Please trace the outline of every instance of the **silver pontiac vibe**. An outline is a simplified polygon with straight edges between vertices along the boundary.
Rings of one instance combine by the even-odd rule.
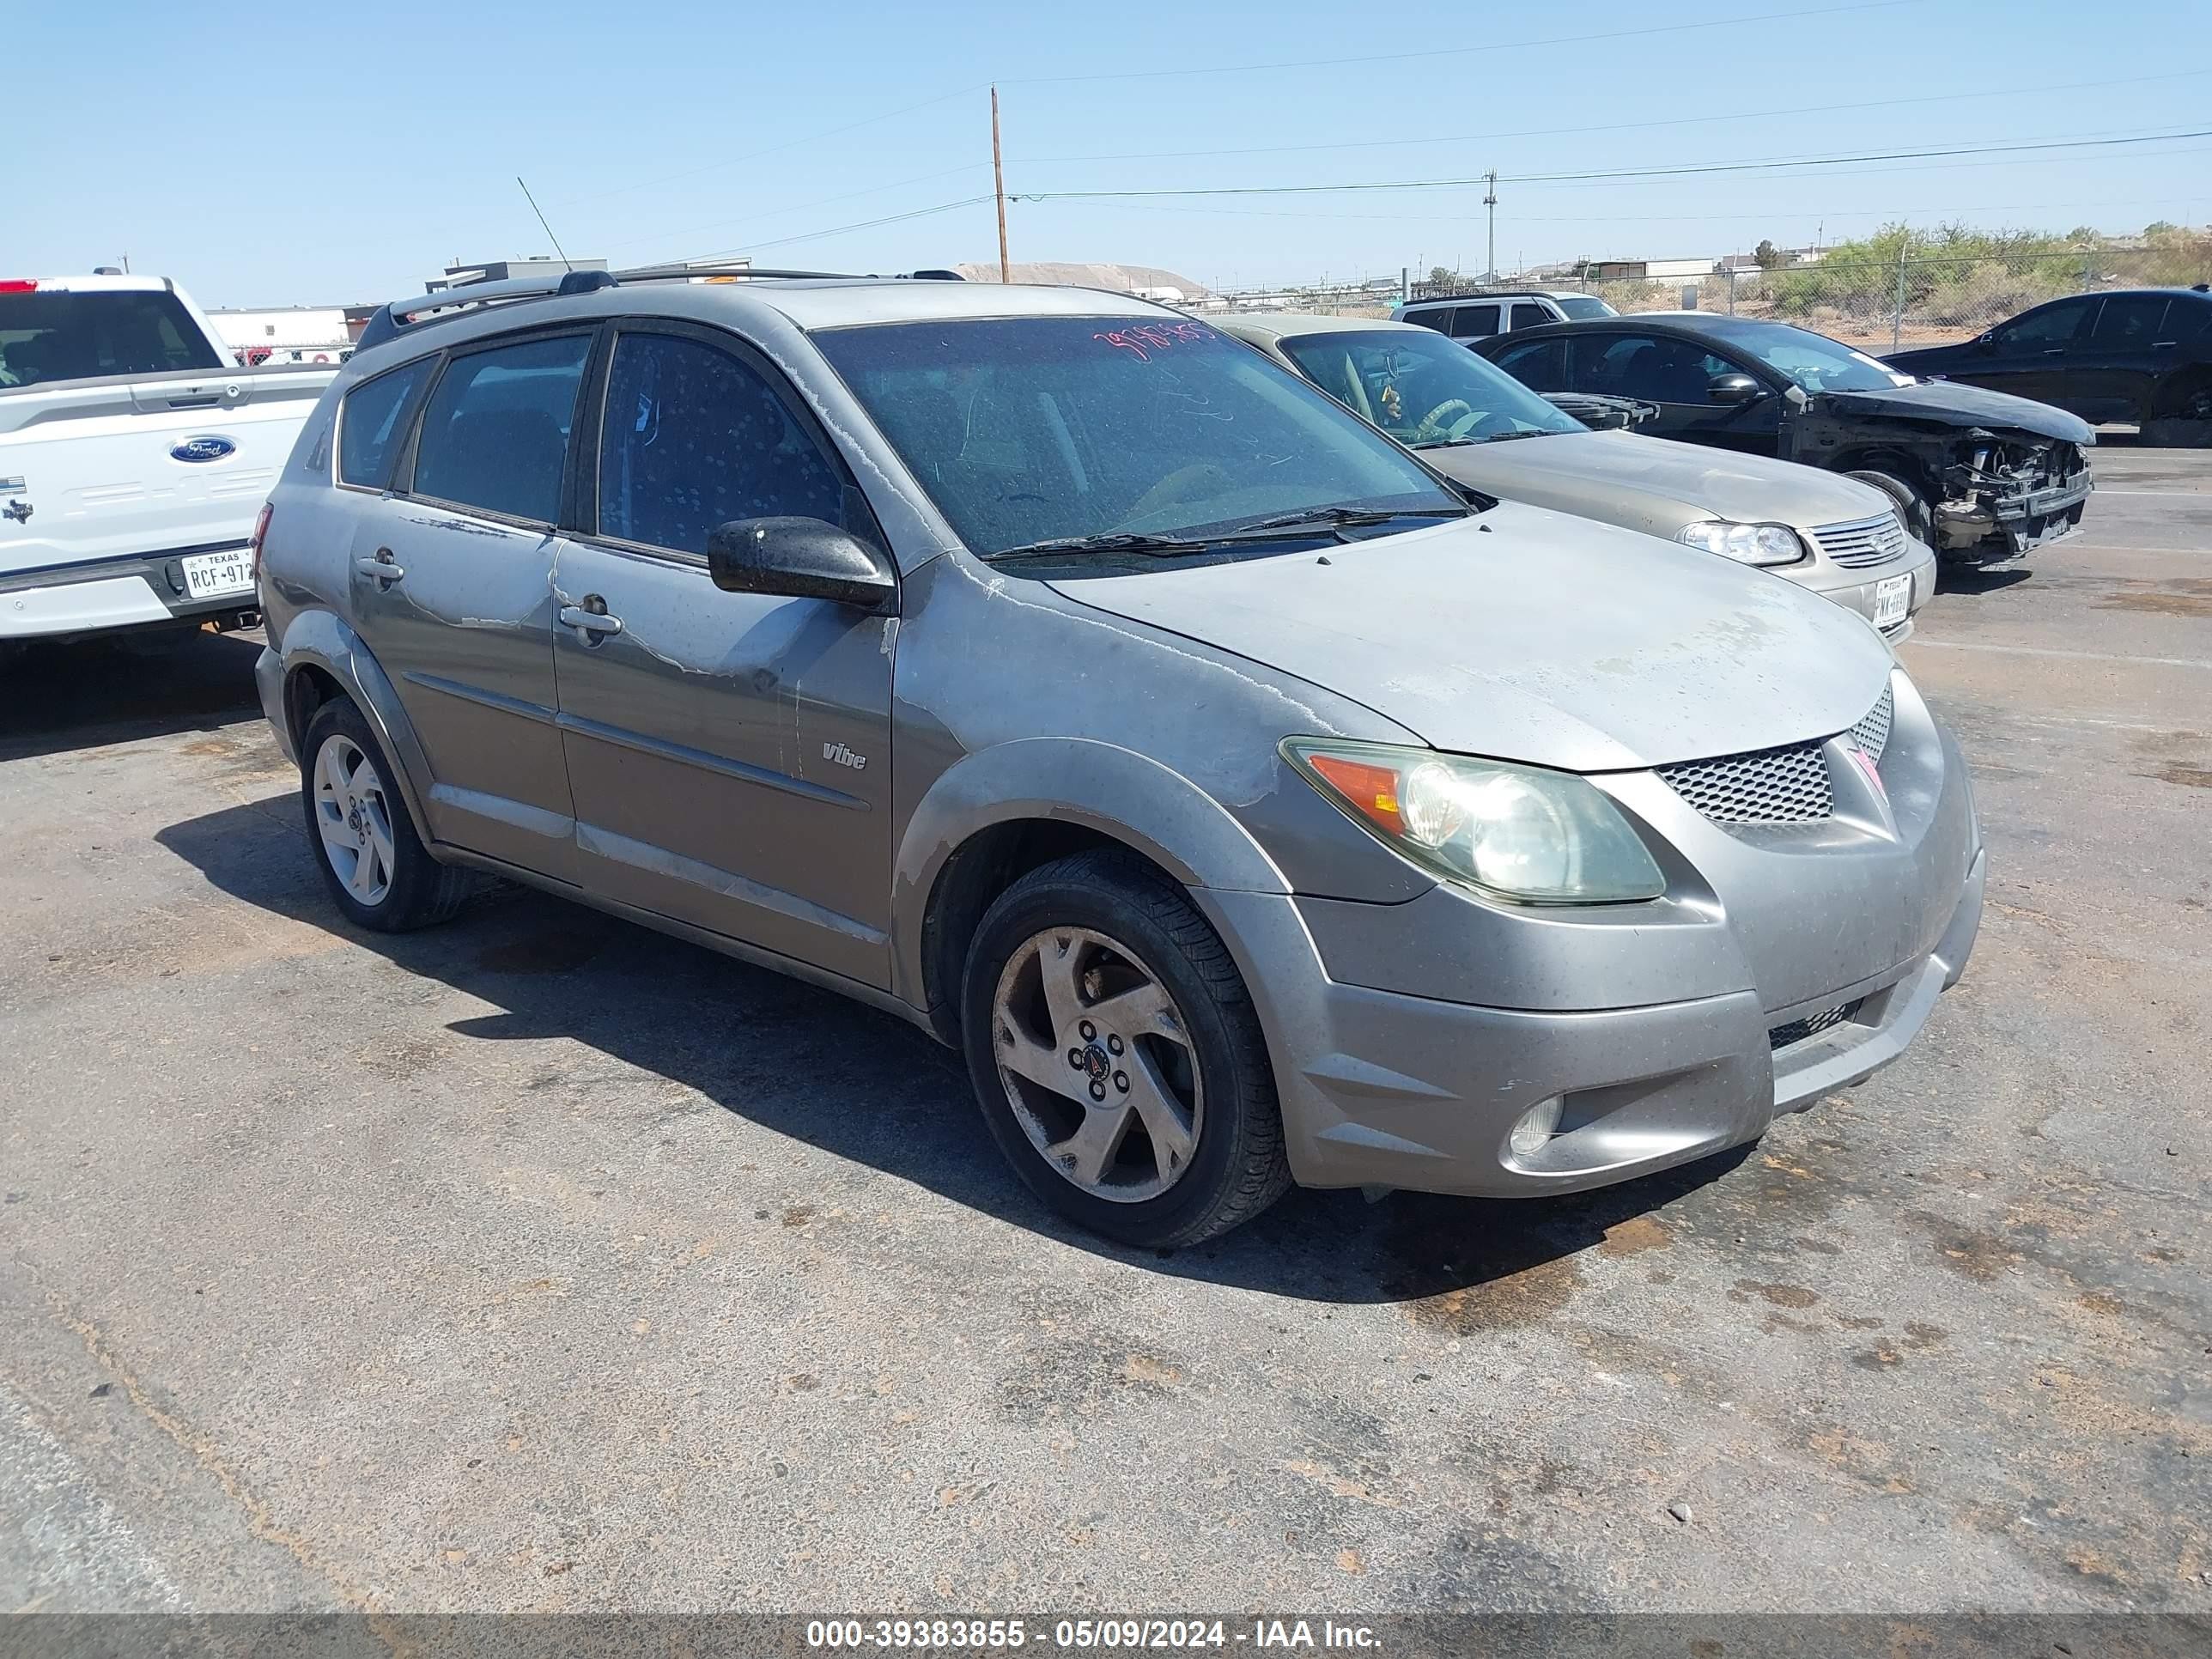
[[[267,716],[301,768],[303,830],[337,908],[361,927],[406,929],[451,915],[477,870],[512,877],[889,1009],[963,1050],[987,1122],[1022,1179],[1081,1224],[1144,1245],[1186,1245],[1248,1219],[1293,1182],[1520,1195],[1579,1191],[1730,1148],[1896,1058],[1965,966],[1980,916],[1984,860],[1963,760],[1881,636],[1839,605],[1707,552],[1457,487],[1282,366],[1206,325],[1118,295],[915,279],[691,281],[580,273],[555,295],[516,284],[389,307],[312,419],[274,492],[258,546],[270,644],[257,670]]]

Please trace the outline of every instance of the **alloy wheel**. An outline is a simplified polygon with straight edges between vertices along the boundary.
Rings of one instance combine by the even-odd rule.
[[[1112,1201],[1135,1204],[1160,1196],[1188,1173],[1203,1126],[1204,1090],[1190,1032],[1170,992],[1133,951],[1101,932],[1060,927],[1034,934],[1010,956],[1001,973],[993,1003],[993,1044],[1001,1082],[1017,1121],[1046,1162],[1079,1190]]]
[[[391,813],[379,773],[358,744],[343,733],[334,733],[323,741],[313,766],[315,817],[325,854],[338,879],[355,900],[367,908],[380,903],[389,894],[396,866]]]

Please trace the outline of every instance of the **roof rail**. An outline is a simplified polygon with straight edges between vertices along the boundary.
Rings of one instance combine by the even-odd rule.
[[[701,264],[643,266],[613,271],[600,270],[569,270],[561,274],[463,284],[386,305],[372,316],[356,344],[356,350],[366,350],[415,327],[453,319],[486,307],[534,299],[577,295],[631,283],[652,282],[734,283],[758,280],[866,280],[856,273],[753,266],[743,264],[722,265]],[[893,280],[963,281],[957,270],[928,268],[902,276]]]

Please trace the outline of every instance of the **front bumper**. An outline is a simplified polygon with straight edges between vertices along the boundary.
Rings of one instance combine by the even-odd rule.
[[[1329,982],[1309,939],[1304,951],[1316,984],[1287,997],[1303,1024],[1292,1036],[1270,1021],[1293,1172],[1302,1185],[1370,1185],[1468,1195],[1536,1196],[1571,1193],[1632,1179],[1758,1139],[1778,1114],[1806,1109],[1831,1091],[1859,1082],[1898,1057],[1922,1029],[1938,996],[1962,974],[1979,926],[1984,863],[1978,854],[1936,948],[1867,987],[1844,988],[1834,995],[1852,1012],[1814,1034],[1778,1048],[1771,1034],[1824,1009],[1766,1011],[1753,991],[1648,1006],[1583,1012],[1544,1012],[1471,1006]],[[1223,894],[1230,926],[1282,933],[1277,950],[1291,947],[1291,900]],[[1555,1097],[1562,1102],[1559,1132],[1534,1155],[1515,1156],[1508,1139],[1523,1115]]]
[[[76,635],[175,622],[258,615],[258,598],[251,589],[199,600],[189,597],[181,561],[186,555],[228,550],[240,543],[0,574],[0,638],[15,639]]]
[[[1981,562],[2002,562],[2070,535],[2080,528],[2087,501],[2094,489],[2094,478],[2086,466],[2071,479],[2040,489],[2016,490],[2007,495],[1988,490],[1972,499],[1940,502],[1933,510],[1938,537],[1947,552],[1978,554]]]
[[[1922,542],[1908,538],[1905,555],[1889,563],[1863,570],[1851,570],[1823,561],[1807,573],[1802,582],[1809,589],[1874,623],[1893,645],[1911,634],[1913,617],[1934,593],[1939,568],[1935,551]],[[1884,583],[1901,576],[1910,576],[1911,585],[1905,618],[1885,624],[1878,622],[1879,598]],[[1789,576],[1789,568],[1782,568],[1773,574]]]
[[[1573,1192],[1633,1178],[1757,1139],[1778,1114],[1803,1109],[1896,1060],[1965,968],[1980,925],[1984,868],[1962,759],[1899,676],[1898,764],[1883,763],[1894,805],[1886,830],[1789,825],[1790,835],[1736,836],[1696,817],[1655,778],[1606,780],[1612,793],[1686,859],[1683,897],[1595,915],[1510,909],[1443,888],[1395,906],[1210,890],[1198,896],[1242,963],[1269,1040],[1293,1173],[1306,1186],[1373,1185],[1464,1194],[1521,1196]],[[1556,1101],[1559,1127],[1535,1152],[1515,1155],[1510,1137],[1525,1115]]]

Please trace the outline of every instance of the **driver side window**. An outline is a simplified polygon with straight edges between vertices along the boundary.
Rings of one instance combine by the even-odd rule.
[[[2062,345],[2072,339],[2087,314],[2090,301],[2084,300],[2062,301],[2029,313],[1997,330],[1995,343],[1999,350],[2043,349]]]
[[[609,374],[599,464],[598,525],[601,536],[703,556],[711,531],[731,520],[794,515],[843,522],[842,477],[758,373],[731,354],[700,341],[673,335],[627,331],[618,337]]]

